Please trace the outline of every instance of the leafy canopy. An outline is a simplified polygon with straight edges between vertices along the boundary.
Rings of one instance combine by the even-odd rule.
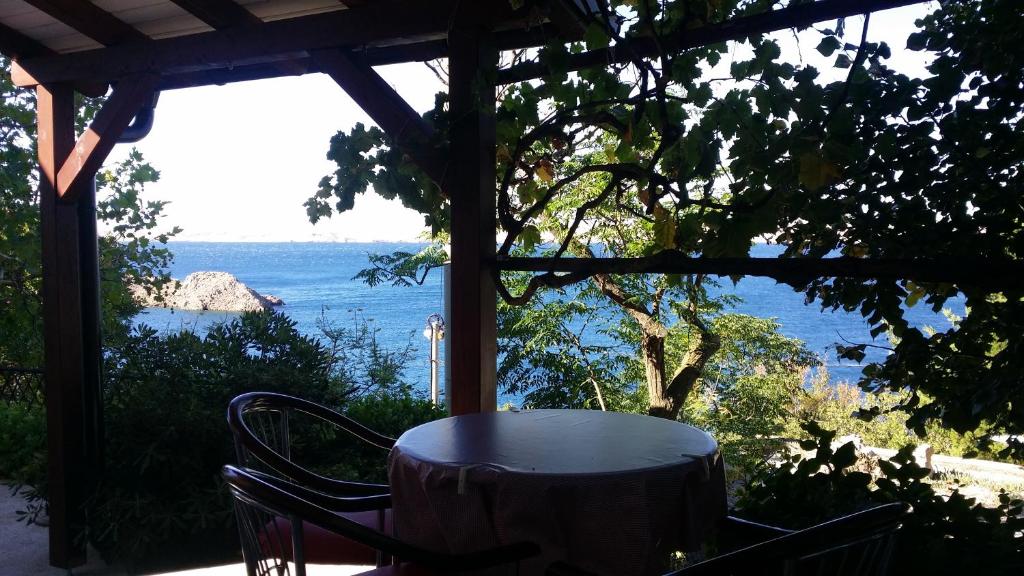
[[[500,254],[531,250],[543,240],[554,241],[556,257],[579,254],[577,242],[606,241],[604,225],[612,210],[650,227],[650,233],[630,243],[628,253],[643,256],[667,249],[703,256],[746,256],[752,240],[762,237],[783,244],[787,258],[821,258],[837,253],[856,258],[982,257],[1019,259],[1024,245],[1019,197],[1023,149],[1020,125],[1024,95],[1023,14],[1015,0],[942,1],[920,21],[904,47],[866,41],[872,21],[823,23],[810,33],[814,49],[782,50],[783,33],[679,51],[661,50],[650,56],[629,50],[628,39],[647,39],[657,47],[704,25],[771,9],[776,3],[763,0],[612,0],[601,14],[591,17],[583,42],[553,42],[517,58],[542,67],[544,77],[504,87],[497,105],[496,193]],[[1024,303],[1019,289],[994,294],[974,286],[840,278],[793,280],[794,288],[824,307],[861,311],[875,334],[892,333],[898,341],[891,356],[864,369],[863,388],[910,391],[902,408],[911,412],[910,425],[921,431],[930,419],[962,432],[984,425],[1010,433],[1024,433],[1024,404],[1017,401],[1024,378]],[[447,202],[382,132],[361,127],[333,138],[331,155],[340,167],[307,204],[313,219],[331,214],[330,198],[344,211],[370,186],[423,212],[437,230],[447,226]],[[958,293],[964,297],[970,314],[946,332],[926,333],[907,324],[903,308],[923,304],[937,311]],[[573,53],[613,46],[629,60],[574,72],[567,70]],[[894,49],[921,52],[930,63],[923,77],[909,77],[889,65]],[[584,279],[550,273],[533,276],[522,295]],[[449,126],[443,94],[426,118],[443,140]],[[857,358],[864,348],[850,345],[844,354]]]

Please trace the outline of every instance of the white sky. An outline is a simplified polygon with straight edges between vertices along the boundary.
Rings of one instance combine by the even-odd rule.
[[[124,158],[133,145],[162,173],[160,181],[146,188],[145,200],[169,200],[163,223],[184,228],[178,240],[231,241],[412,241],[426,231],[421,215],[369,192],[356,198],[355,209],[320,222],[315,227],[308,221],[303,204],[317,189],[319,180],[336,168],[326,157],[330,139],[339,130],[348,131],[356,122],[373,123],[327,75],[311,75],[169,91],[160,96],[153,131],[139,144],[116,146],[107,165]],[[908,73],[920,72],[922,64],[917,54],[905,51],[906,37],[913,29],[913,21],[928,10],[920,5],[874,14],[869,31],[870,41],[886,40],[894,51],[890,65]],[[442,85],[423,64],[408,64],[377,69],[418,112],[428,111]],[[813,62],[819,37],[814,31],[801,35],[802,56]],[[846,41],[854,44],[859,40],[862,18],[847,18]],[[784,57],[796,62],[792,41],[783,41]],[[833,69],[836,78],[847,72]],[[834,21],[818,25],[832,28]],[[778,38],[793,37],[787,31]]]
[[[165,210],[165,224],[184,228],[178,240],[233,241],[351,241],[412,240],[425,230],[422,216],[396,202],[387,202],[371,191],[357,198],[355,210],[310,225],[303,204],[317,189],[319,180],[337,167],[325,158],[331,137],[340,130],[348,130],[356,123],[373,124],[336,83],[324,74],[302,76],[169,91],[160,95],[152,132],[137,144],[116,146],[107,165],[124,158],[134,145],[161,174],[160,182],[147,186],[145,199],[170,201]],[[434,94],[442,89],[440,81],[422,64],[381,67],[377,69],[421,114],[433,106]]]

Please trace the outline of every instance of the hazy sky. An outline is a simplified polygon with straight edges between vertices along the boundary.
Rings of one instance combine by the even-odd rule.
[[[356,122],[373,123],[327,75],[308,75],[164,92],[160,97],[152,133],[136,146],[161,173],[161,181],[146,188],[146,200],[167,200],[165,224],[184,228],[180,240],[264,241],[342,241],[413,240],[426,230],[421,216],[395,202],[386,202],[371,192],[356,198],[356,209],[311,226],[302,203],[316,190],[319,180],[335,168],[325,157],[330,139],[338,130],[349,130]],[[874,14],[869,31],[871,41],[886,40],[893,49],[895,66],[907,72],[920,71],[921,61],[905,51],[905,38],[913,29],[913,21],[926,11],[921,5]],[[443,88],[435,76],[421,63],[377,68],[380,73],[421,113],[432,107],[434,94]],[[809,59],[818,55],[814,50],[819,37],[814,31],[801,39],[802,56]],[[860,38],[861,17],[847,20],[846,40],[854,44]],[[118,145],[108,163],[124,158],[131,145]],[[784,57],[793,49],[784,48]]]
[[[307,219],[303,202],[316,191],[321,177],[334,171],[334,164],[326,159],[330,138],[340,130],[349,130],[356,122],[372,123],[336,83],[324,74],[302,76],[169,91],[161,93],[151,134],[135,145],[160,173],[160,181],[147,187],[146,199],[168,200],[165,222],[184,228],[179,240],[354,240],[359,241],[415,239],[424,230],[423,217],[395,202],[386,202],[371,192],[356,199],[357,209],[313,225]],[[441,83],[421,64],[377,68],[420,113],[430,109]],[[133,145],[117,145],[109,161],[123,158]]]

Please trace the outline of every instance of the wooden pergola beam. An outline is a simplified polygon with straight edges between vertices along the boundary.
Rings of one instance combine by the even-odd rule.
[[[278,64],[256,64],[225,69],[207,70],[167,75],[161,79],[160,91],[212,85],[221,85],[236,82],[299,75],[322,71],[312,57],[302,56],[288,60],[289,67],[285,69]],[[390,46],[353,49],[347,52],[367,65],[374,66],[426,61],[447,57],[449,52],[447,39],[439,39]],[[495,42],[499,51],[522,49],[542,45],[550,39],[555,30],[550,24],[544,24],[524,30],[508,30],[495,33]]]
[[[328,74],[391,138],[398,147],[411,158],[443,190],[445,171],[445,157],[434,146],[434,131],[406,101],[370,66],[348,53],[336,50],[316,52],[313,57],[321,72]]]
[[[29,4],[35,7],[68,26],[102,44],[108,46],[136,41],[144,41],[150,39],[146,35],[93,4],[85,0],[24,0]]]
[[[120,81],[96,115],[90,125],[78,140],[73,149],[63,162],[57,175],[57,194],[65,202],[74,202],[82,186],[93,178],[121,135],[131,122],[142,105],[152,99],[159,78],[155,75],[150,74]]]
[[[46,56],[56,54],[52,50],[33,39],[1,23],[0,24],[0,52],[15,60],[40,56]]]
[[[449,29],[451,14],[461,0],[381,0],[355,8],[215,31],[136,44],[24,60],[11,72],[15,84],[22,86],[87,79],[111,81],[128,76],[145,73],[166,75],[281,61],[308,55],[312,51],[335,48],[353,48],[401,38],[443,36]],[[517,16],[508,1],[490,4],[488,18],[498,22],[511,22]]]
[[[882,259],[839,257],[833,258],[721,258],[706,257],[694,258],[675,250],[665,250],[649,257],[635,258],[536,258],[509,257],[497,259],[496,266],[498,270],[595,274],[703,274],[723,276],[756,276],[773,278],[781,282],[800,281],[824,277],[913,281],[935,283],[952,283],[962,286],[974,286],[996,289],[1024,287],[1024,261],[958,257],[918,259]]]
[[[258,24],[262,21],[242,6],[231,0],[171,0],[177,5],[205,23],[215,29],[222,29],[244,24]]]
[[[680,31],[673,36],[661,39],[657,42],[649,38],[637,38],[605,48],[569,55],[567,70],[574,71],[613,64],[624,64],[636,56],[656,56],[660,51],[677,52],[694,48],[792,28],[801,28],[820,22],[925,2],[927,0],[820,0],[749,16],[736,18],[723,22]],[[545,76],[549,72],[540,62],[526,62],[498,71],[498,85],[520,82]]]

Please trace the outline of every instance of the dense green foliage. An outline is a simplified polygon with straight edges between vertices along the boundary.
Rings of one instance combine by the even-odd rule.
[[[998,506],[988,508],[955,490],[948,496],[937,494],[926,480],[930,472],[914,463],[912,448],[903,449],[892,459],[879,461],[881,476],[877,478],[857,469],[858,458],[852,442],[833,448],[834,433],[812,423],[803,426],[809,437],[799,447],[810,452],[809,457],[797,454],[787,458],[780,467],[766,466],[742,490],[737,507],[745,517],[791,528],[804,527],[877,504],[896,501],[910,503],[914,512],[907,517],[897,542],[899,553],[894,555],[891,571],[895,574],[951,574],[978,573],[1003,575],[1017,574],[1024,569],[1024,502],[1005,493],[1000,494]]]
[[[213,328],[203,337],[189,331],[163,335],[144,327],[107,349],[105,377],[106,464],[103,479],[88,501],[89,539],[106,557],[129,563],[147,565],[228,557],[237,552],[230,499],[219,478],[220,467],[236,458],[224,415],[232,397],[251,390],[273,391],[312,399],[345,412],[371,428],[395,436],[416,425],[440,417],[445,411],[411,392],[398,373],[384,379],[377,361],[391,352],[378,347],[365,363],[351,362],[370,341],[344,337],[353,348],[346,357],[334,354],[329,344],[299,334],[293,321],[278,313],[248,313]],[[45,428],[41,409],[0,405],[0,476],[29,485],[45,496]],[[384,452],[366,448],[359,441],[316,426],[297,426],[291,432],[300,457],[307,458],[310,466],[342,478],[385,481]],[[33,513],[42,510],[36,500]],[[333,343],[344,336],[335,333]]]
[[[0,402],[0,477],[15,487],[45,488],[46,478],[46,428],[43,408],[38,405],[9,404]]]
[[[497,106],[496,190],[500,253],[529,252],[542,241],[554,241],[557,256],[585,256],[595,241],[617,255],[644,256],[667,248],[702,256],[745,256],[753,239],[763,237],[786,245],[786,258],[821,258],[835,252],[854,258],[984,257],[1020,258],[1022,236],[1018,195],[1022,154],[1020,122],[1024,93],[1021,41],[1024,17],[1016,0],[943,1],[931,5],[904,47],[866,41],[869,19],[856,29],[853,19],[824,24],[796,39],[812,45],[783,51],[786,32],[681,51],[670,48],[688,29],[766,10],[776,4],[765,0],[681,1],[612,0],[606,12],[592,18],[582,43],[553,43],[518,57],[547,71],[541,79],[503,87]],[[894,353],[864,369],[863,388],[911,392],[899,408],[911,414],[908,423],[920,432],[933,420],[958,431],[1024,432],[1024,409],[1018,401],[1024,368],[1021,351],[1022,293],[992,294],[975,286],[828,278],[791,278],[791,284],[821,306],[861,311],[876,335],[890,331],[899,338]],[[331,140],[331,155],[339,169],[306,205],[313,220],[353,206],[355,196],[370,187],[421,211],[438,230],[447,226],[447,202],[380,130],[358,127]],[[657,336],[663,326],[655,312],[658,290],[684,289],[669,301],[700,304],[684,291],[697,280],[665,278],[645,286],[623,279],[618,300]],[[929,334],[907,325],[902,306],[927,305],[937,311],[956,293],[965,296],[970,313],[956,328]],[[571,54],[611,46],[629,61],[568,73]],[[895,50],[919,52],[929,63],[922,77],[911,77],[889,66]],[[443,136],[450,127],[443,96],[425,119]],[[625,49],[626,40],[646,38],[665,48],[652,58]],[[548,274],[534,276],[531,287],[558,286],[583,278]],[[862,344],[845,347],[847,357],[860,358]],[[355,169],[373,174],[356,181],[346,177]],[[512,302],[533,292],[504,294]],[[663,386],[674,375],[663,371]]]
[[[248,313],[238,319],[212,328],[204,338],[188,331],[162,336],[145,327],[119,346],[108,348],[104,405],[106,429],[106,467],[102,482],[89,503],[90,539],[104,555],[120,559],[141,560],[175,542],[224,542],[233,537],[231,508],[218,476],[221,465],[235,460],[224,417],[227,404],[236,395],[248,390],[266,390],[325,399],[329,403],[337,403],[342,391],[332,389],[330,357],[317,341],[298,335],[294,323],[281,315]]]

